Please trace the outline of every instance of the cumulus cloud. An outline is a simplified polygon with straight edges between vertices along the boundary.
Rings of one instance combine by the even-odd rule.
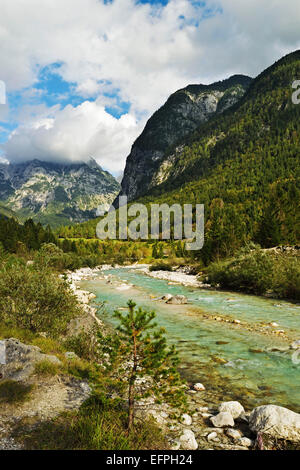
[[[189,83],[208,83],[236,73],[255,75],[286,53],[300,47],[299,33],[300,13],[300,0],[208,0],[204,2],[194,2],[187,0],[170,0],[167,5],[140,4],[133,0],[115,0],[105,3],[100,0],[25,0],[1,0],[0,33],[1,62],[0,79],[4,80],[9,91],[35,89],[40,69],[53,64],[60,64],[56,71],[63,79],[72,84],[75,93],[86,99],[97,99],[92,106],[88,101],[79,106],[50,110],[34,108],[35,123],[32,118],[32,106],[22,111],[24,124],[12,134],[5,148],[7,157],[15,160],[34,157],[39,153],[39,158],[73,159],[86,158],[93,153],[102,165],[114,170],[121,168],[131,143],[149,115],[162,104],[171,93]],[[104,109],[112,99],[104,95],[111,90],[117,90],[119,101],[129,102],[131,107],[127,114],[119,119],[111,117]]]
[[[125,159],[129,152],[132,143],[139,133],[141,129],[134,116],[125,113],[118,119],[106,112],[104,107],[96,101],[94,102],[86,101],[77,107],[70,105],[61,110],[53,110],[48,116],[44,115],[37,120],[28,121],[12,132],[4,147],[6,158],[13,163],[34,159],[59,162],[79,162],[86,161],[91,157],[95,158],[104,168],[116,173],[120,172],[124,166]]]

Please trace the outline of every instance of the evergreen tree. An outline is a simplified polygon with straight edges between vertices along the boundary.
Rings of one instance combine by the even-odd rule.
[[[174,346],[168,347],[163,329],[157,329],[153,322],[155,315],[154,311],[148,312],[140,308],[135,308],[136,304],[131,299],[128,303],[128,313],[123,313],[115,310],[115,317],[119,320],[118,333],[111,336],[105,336],[99,332],[100,353],[107,364],[107,371],[118,377],[118,382],[122,381],[126,383],[127,387],[128,411],[128,432],[134,425],[134,417],[136,400],[153,394],[154,396],[178,407],[184,406],[185,398],[180,377],[177,368],[179,361],[177,353]],[[136,386],[138,377],[151,377],[151,382],[144,392],[138,391]]]

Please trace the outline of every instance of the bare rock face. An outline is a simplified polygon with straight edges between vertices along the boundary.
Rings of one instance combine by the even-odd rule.
[[[273,405],[264,405],[254,409],[251,414],[249,420],[250,429],[254,432],[258,432],[263,433],[275,438],[279,438],[289,440],[295,442],[300,442],[300,414],[294,412],[284,407]]]
[[[96,216],[98,205],[111,204],[120,190],[120,186],[114,177],[104,170],[92,158],[86,163],[63,164],[41,161],[36,159],[22,163],[0,164],[0,200],[6,208],[20,216],[24,214],[42,222],[48,223],[51,215],[51,225],[56,224],[67,223],[71,220],[78,222],[88,220]]]
[[[24,381],[33,373],[35,364],[41,361],[46,360],[57,365],[61,365],[61,361],[56,356],[44,354],[41,351],[37,346],[28,345],[21,343],[18,339],[11,338],[1,341],[2,359],[0,366],[0,380],[7,380]]]
[[[135,142],[127,159],[124,173],[120,195],[126,195],[130,201],[144,194],[150,189],[164,182],[169,177],[169,171],[173,169],[177,155],[184,149],[180,142],[198,127],[217,114],[221,113],[233,105],[243,96],[251,81],[250,77],[236,75],[227,80],[209,85],[190,85],[172,94],[164,105],[154,113],[147,123],[144,130]],[[119,203],[118,197],[113,204],[117,207]],[[174,148],[173,153],[168,150]]]

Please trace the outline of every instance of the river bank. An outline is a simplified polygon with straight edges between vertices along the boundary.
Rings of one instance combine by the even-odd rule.
[[[67,274],[71,287],[79,300],[83,302],[87,310],[93,317],[97,319],[95,308],[88,305],[91,300],[95,299],[95,294],[78,288],[81,281],[101,278],[105,280],[108,284],[112,282],[111,275],[104,274],[113,269],[117,269],[132,270],[153,278],[165,281],[171,286],[181,285],[190,288],[210,290],[214,290],[211,285],[202,282],[198,280],[197,276],[180,271],[182,270],[174,271],[149,271],[151,265],[147,264],[135,264],[126,266],[110,265],[105,265],[94,268],[83,268]],[[233,318],[229,315],[225,315],[219,312],[210,313],[199,310],[196,312],[204,319],[209,319],[216,322],[228,324],[235,328],[243,328],[267,336],[275,336],[283,340],[289,345],[299,338],[293,334],[284,330],[277,321],[262,321],[256,324],[239,318]],[[115,287],[118,291],[125,291],[135,287],[126,280]],[[164,299],[164,293],[163,291],[161,297],[152,300],[162,301],[171,303],[170,295]],[[234,305],[235,298],[227,297],[228,304]],[[183,303],[189,304],[190,302],[183,300]]]
[[[187,445],[189,449],[198,447],[203,448],[244,450],[255,445],[256,434],[250,427],[249,423],[251,408],[247,407],[243,416],[237,416],[233,425],[228,425],[233,419],[227,416],[228,421],[225,420],[221,426],[218,420],[222,417],[214,419],[218,415],[222,405],[216,401],[216,397],[210,387],[201,384],[195,390],[195,384],[191,384],[187,389],[189,405],[188,417],[182,418],[184,423],[171,419],[172,412],[167,405],[156,406],[148,402],[146,406],[147,415],[152,415],[169,436],[171,448],[183,448]],[[73,280],[80,283],[79,279],[86,281],[92,281],[93,285],[98,285],[98,281],[110,292],[114,292],[121,302],[120,296],[136,294],[133,282],[122,279],[116,280],[110,271],[118,268],[106,267],[94,270],[82,270],[73,274]],[[137,271],[141,274],[147,274],[149,266],[141,266],[135,265],[120,269],[128,273]],[[180,273],[170,281],[168,276],[167,282],[174,283],[184,285],[189,274]],[[145,412],[145,403],[138,412],[142,417]],[[188,307],[182,305],[178,307],[182,311]],[[244,326],[237,323],[233,326],[239,328]],[[166,283],[165,271],[161,275]],[[186,287],[192,288],[192,284],[188,282]],[[149,275],[150,278],[157,279],[159,277]],[[197,375],[201,378],[203,371]],[[181,444],[187,440],[189,444]],[[193,284],[193,288],[200,287]],[[264,351],[255,351],[256,354]],[[265,396],[269,395],[266,389]],[[157,300],[152,297],[152,302]],[[218,422],[218,426],[213,424]],[[215,365],[218,366],[218,360]]]

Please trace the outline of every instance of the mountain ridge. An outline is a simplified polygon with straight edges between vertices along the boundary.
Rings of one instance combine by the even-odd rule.
[[[207,261],[214,257],[224,257],[232,255],[240,247],[251,241],[258,243],[267,248],[281,244],[298,244],[300,240],[300,213],[299,209],[300,191],[300,106],[292,103],[292,83],[300,74],[300,50],[284,57],[268,68],[254,79],[243,97],[233,106],[225,111],[221,117],[216,115],[182,140],[181,147],[169,151],[163,164],[159,169],[163,174],[163,181],[148,190],[137,201],[145,203],[166,203],[170,205],[174,203],[200,203],[205,205],[205,243],[201,256]],[[166,167],[166,160],[171,163]]]
[[[0,164],[0,202],[6,209],[14,212],[20,220],[31,218],[42,223],[56,225],[72,222],[81,222],[96,216],[96,210],[99,204],[111,203],[115,197],[120,187],[114,177],[100,167],[92,157],[88,162],[76,163],[59,163],[43,161],[36,159],[20,163]]]
[[[151,186],[151,179],[155,174],[158,166],[164,162],[167,150],[188,135],[200,125],[206,122],[215,115],[220,114],[235,104],[245,92],[253,79],[243,75],[235,75],[227,79],[208,85],[198,85],[192,84],[173,93],[161,108],[156,111],[149,119],[142,133],[134,142],[130,153],[127,159],[123,178],[121,184],[122,189],[120,195],[126,195],[130,201],[146,192]],[[156,186],[157,182],[154,178],[152,186]],[[113,204],[118,206],[118,198]]]

